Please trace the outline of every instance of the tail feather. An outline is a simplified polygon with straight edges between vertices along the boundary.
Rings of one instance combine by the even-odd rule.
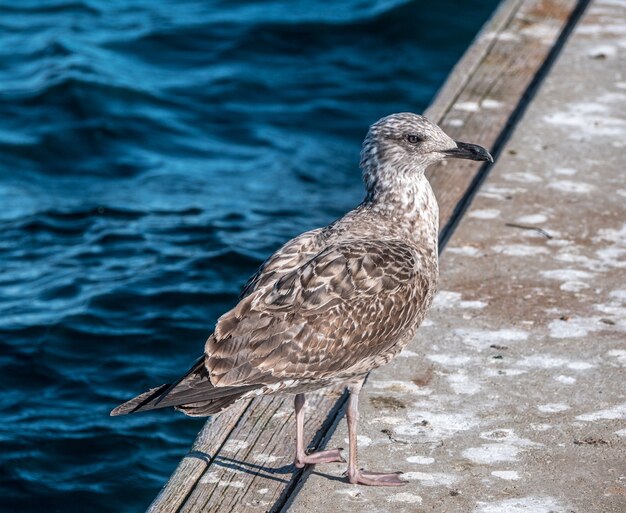
[[[214,415],[221,412],[230,406],[244,395],[246,392],[241,392],[213,400],[204,402],[185,404],[186,405],[175,406],[175,409],[184,413],[189,416],[195,417],[199,417],[211,415]]]
[[[171,385],[169,384],[165,384],[158,387],[153,388],[120,405],[113,409],[110,413],[111,416],[117,416],[144,410],[154,409],[154,406],[150,407],[150,405],[154,405],[163,394]]]
[[[109,415],[115,416],[173,406],[189,415],[196,416],[203,416],[219,412],[243,396],[246,392],[261,387],[261,385],[249,385],[226,387],[214,387],[211,383],[202,357],[182,378],[173,384],[165,384],[147,391],[113,409]]]

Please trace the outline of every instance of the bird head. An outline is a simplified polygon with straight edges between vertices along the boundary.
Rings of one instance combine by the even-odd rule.
[[[371,126],[365,139],[361,155],[361,166],[366,184],[379,181],[385,174],[404,175],[422,174],[429,165],[448,158],[455,158],[493,162],[493,158],[486,149],[478,145],[453,140],[439,127],[424,117],[413,113],[398,113],[384,117]]]

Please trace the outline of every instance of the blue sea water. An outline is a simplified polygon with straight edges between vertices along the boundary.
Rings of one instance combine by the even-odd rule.
[[[234,304],[240,287],[267,255],[292,236],[331,221],[363,199],[357,156],[368,124],[394,111],[422,111],[497,3],[493,0],[348,0],[332,2],[317,0],[175,0],[19,0],[0,2],[0,506],[1,512],[143,512],[192,442],[203,421],[168,410],[117,418],[107,416],[112,407],[145,389],[175,379],[199,355],[217,317]]]

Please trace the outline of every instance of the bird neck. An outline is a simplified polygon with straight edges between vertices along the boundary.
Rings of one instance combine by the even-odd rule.
[[[383,218],[388,226],[389,221],[401,235],[422,245],[426,243],[436,246],[438,239],[438,205],[432,189],[424,174],[424,169],[399,170],[395,169],[378,169],[376,173],[370,174],[371,179],[366,180],[367,194],[362,206]]]

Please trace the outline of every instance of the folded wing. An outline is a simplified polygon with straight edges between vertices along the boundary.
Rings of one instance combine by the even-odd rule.
[[[431,273],[423,272],[424,258],[411,247],[398,240],[380,241],[354,239],[331,245],[315,254],[288,273],[260,274],[255,281],[255,285],[234,309],[222,316],[205,346],[206,364],[212,382],[216,387],[261,384],[266,385],[293,380],[322,379],[358,371],[358,365],[365,365],[386,352],[391,351],[400,336],[428,306],[427,296],[432,293]]]

